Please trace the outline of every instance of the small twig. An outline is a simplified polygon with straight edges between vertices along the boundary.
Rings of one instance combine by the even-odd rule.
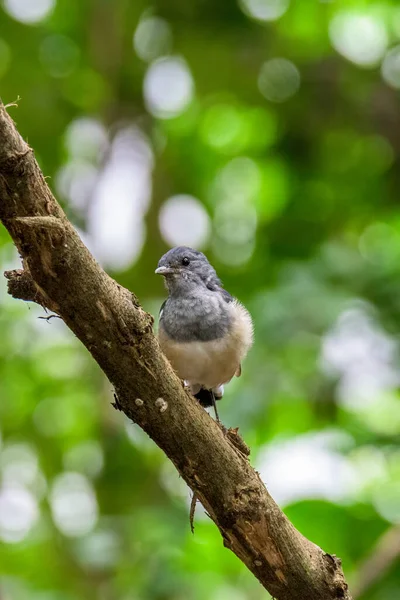
[[[12,107],[17,107],[18,109],[18,103],[21,99],[21,97],[19,95],[16,100],[13,102],[6,104],[5,107],[6,109]]]
[[[190,526],[192,534],[194,534],[194,519],[196,507],[196,505],[198,498],[195,492],[193,492],[193,494],[190,507],[190,516],[189,514],[190,522]]]
[[[51,315],[44,317],[46,316],[40,316],[37,318],[44,320],[48,322],[53,318],[57,318],[61,319],[63,318],[56,314],[51,314]]]
[[[119,401],[118,397],[116,393],[113,393],[114,399],[116,401],[110,404],[117,410],[121,411],[123,410],[122,406]]]

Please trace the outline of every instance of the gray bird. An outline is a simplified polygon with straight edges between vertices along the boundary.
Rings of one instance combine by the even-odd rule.
[[[223,385],[231,380],[234,375],[241,376],[241,363],[253,343],[253,327],[251,318],[247,310],[223,288],[220,280],[204,254],[189,247],[175,247],[162,256],[155,272],[164,276],[169,295],[161,307],[158,338],[162,349],[180,378],[190,387],[191,392],[203,406],[214,406],[217,419],[215,400],[223,397]]]

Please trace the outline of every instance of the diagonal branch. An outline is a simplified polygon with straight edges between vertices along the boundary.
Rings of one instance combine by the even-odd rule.
[[[338,558],[326,553],[301,535],[287,519],[266,490],[258,474],[251,466],[245,452],[239,448],[235,431],[227,436],[211,418],[186,391],[161,351],[152,331],[153,318],[141,308],[136,297],[111,279],[96,262],[82,242],[51,193],[29,147],[18,133],[4,106],[0,104],[0,217],[23,258],[23,271],[7,272],[11,295],[40,303],[59,315],[87,348],[115,388],[118,400],[118,407],[144,430],[165,453],[200,500],[220,531],[225,545],[235,553],[277,600],[351,600]]]

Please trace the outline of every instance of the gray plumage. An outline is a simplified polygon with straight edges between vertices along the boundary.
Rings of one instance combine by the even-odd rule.
[[[209,263],[204,254],[186,247],[178,247],[171,250],[160,259],[158,269],[166,267],[165,280],[169,293],[169,297],[165,302],[162,309],[162,325],[169,337],[177,341],[185,342],[196,341],[208,341],[219,338],[226,334],[231,324],[231,316],[225,305],[234,299],[223,289],[214,269]],[[184,258],[190,261],[187,266],[181,264]]]
[[[246,309],[224,289],[214,269],[210,264],[204,254],[187,247],[176,247],[169,251],[160,259],[156,272],[164,276],[169,295],[160,312],[159,339],[162,349],[180,377],[188,383],[194,395],[198,395],[201,389],[212,390],[217,398],[222,397],[223,387],[235,374],[240,375],[240,364],[252,343],[252,324],[250,316]],[[203,397],[203,404],[211,404]]]

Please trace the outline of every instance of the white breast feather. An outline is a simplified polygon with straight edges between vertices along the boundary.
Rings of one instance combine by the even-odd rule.
[[[191,384],[199,384],[209,389],[217,387],[228,382],[235,374],[240,375],[240,366],[253,342],[253,325],[249,312],[235,299],[233,302],[227,305],[232,314],[232,324],[229,332],[224,338],[205,342],[198,341],[192,342],[176,342],[168,339],[162,327],[159,330],[159,339],[161,347],[178,375]]]

